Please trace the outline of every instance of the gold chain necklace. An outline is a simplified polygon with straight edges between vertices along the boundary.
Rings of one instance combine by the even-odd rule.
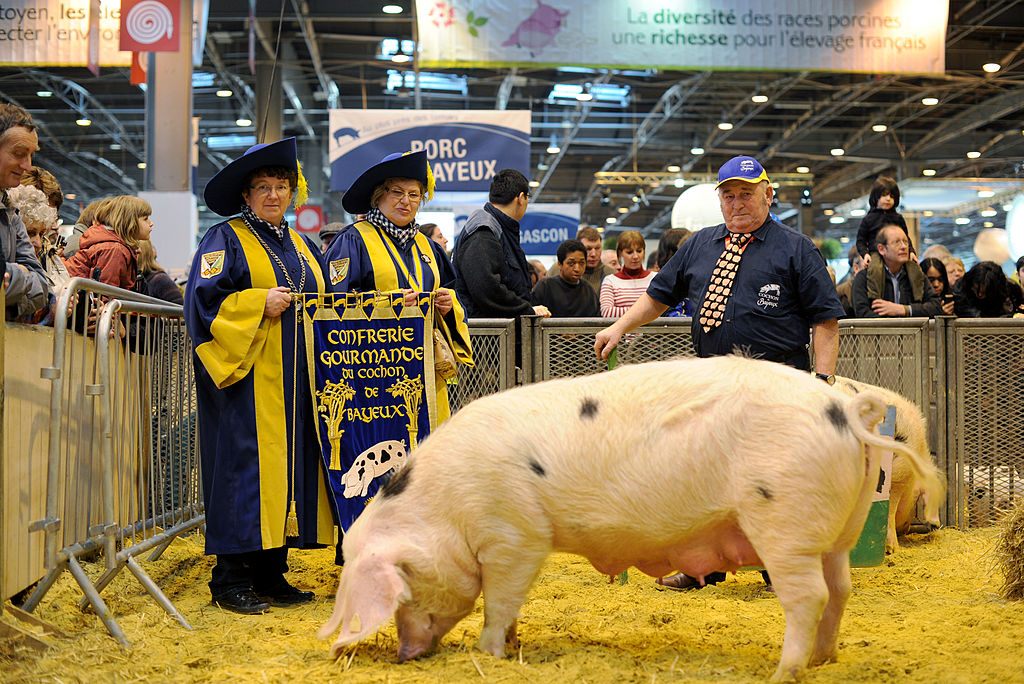
[[[296,248],[296,253],[299,259],[301,270],[301,274],[298,289],[295,284],[283,262],[277,254],[271,250],[269,246],[254,228],[246,221],[246,226],[281,270],[290,288],[293,293],[303,293],[307,272],[305,260],[298,247],[293,244]],[[291,238],[289,233],[285,233],[285,237],[290,240]]]

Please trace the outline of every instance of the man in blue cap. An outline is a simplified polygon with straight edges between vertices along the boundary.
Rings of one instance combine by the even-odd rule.
[[[838,318],[845,314],[822,256],[810,239],[772,219],[769,210],[774,194],[766,171],[754,157],[737,156],[724,163],[718,173],[717,190],[725,223],[703,229],[683,245],[653,280],[646,293],[615,323],[597,334],[594,348],[599,359],[605,360],[624,334],[652,321],[687,297],[699,308],[692,322],[692,336],[695,353],[701,358],[739,352],[811,371],[808,343],[813,344],[815,376],[832,385],[838,353]],[[680,574],[658,580],[665,587],[689,590],[724,579],[724,573],[713,573],[700,579]]]

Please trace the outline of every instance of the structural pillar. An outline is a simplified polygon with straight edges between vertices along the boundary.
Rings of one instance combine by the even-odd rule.
[[[193,0],[180,0],[182,24],[179,31],[179,51],[150,53],[148,59],[146,102],[146,191],[139,195],[152,205],[155,226],[151,240],[161,263],[173,275],[184,271],[195,245],[198,222],[197,202],[192,190],[192,151],[193,147],[192,102],[192,28]]]

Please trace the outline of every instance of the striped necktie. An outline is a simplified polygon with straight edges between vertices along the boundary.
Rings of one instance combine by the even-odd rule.
[[[724,312],[731,293],[733,284],[744,248],[752,236],[745,233],[729,233],[727,245],[721,254],[713,272],[698,315],[698,319],[705,333],[709,332],[720,325],[724,318]]]

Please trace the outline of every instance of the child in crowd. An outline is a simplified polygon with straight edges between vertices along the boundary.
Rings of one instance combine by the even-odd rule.
[[[141,291],[149,296],[179,305],[183,305],[183,296],[181,290],[156,259],[157,255],[154,247],[148,239],[138,241],[138,277]]]
[[[907,236],[911,260],[906,265],[908,275],[912,281],[919,280],[923,281],[924,277],[917,260],[916,249],[913,245],[905,219],[897,210],[900,202],[900,191],[895,179],[885,176],[879,176],[874,183],[869,195],[869,210],[862,220],[858,229],[856,245],[859,253],[867,264],[868,274],[868,300],[881,299],[884,291],[879,289],[879,283],[884,287],[883,269],[884,265],[876,250],[878,234],[882,227],[889,225],[899,226]]]
[[[587,264],[587,249],[579,240],[566,240],[557,248],[557,261],[559,268],[559,275],[552,277],[546,277],[539,281],[533,289],[531,295],[532,304],[546,306],[554,317],[598,317],[600,314],[597,294],[591,286],[582,280]]]
[[[619,236],[616,252],[622,267],[618,272],[608,276],[602,281],[600,294],[601,316],[609,318],[617,318],[623,315],[639,298],[645,292],[656,274],[644,268],[645,260],[645,240],[638,231],[626,231]]]
[[[132,196],[125,195],[112,198],[95,217],[95,221],[82,235],[78,251],[65,261],[69,274],[73,277],[90,278],[120,288],[130,290],[134,288],[138,271],[137,254],[139,240],[149,240],[153,226],[151,206],[145,200]]]

